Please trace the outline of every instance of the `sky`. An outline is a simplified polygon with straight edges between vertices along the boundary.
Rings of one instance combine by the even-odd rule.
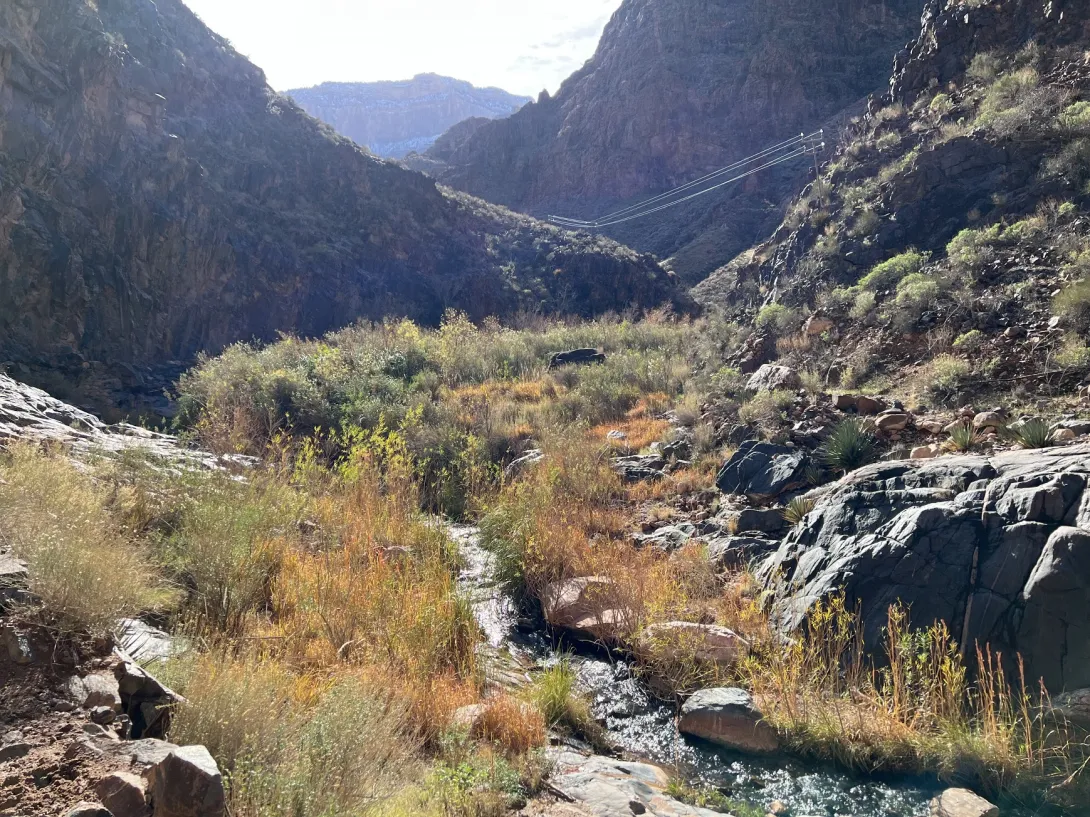
[[[235,48],[263,69],[275,90],[283,91],[330,81],[403,80],[419,73],[432,72],[470,81],[477,86],[497,86],[513,93],[535,96],[543,89],[552,93],[593,54],[604,25],[622,0],[354,0],[183,0],[210,28],[231,41]]]

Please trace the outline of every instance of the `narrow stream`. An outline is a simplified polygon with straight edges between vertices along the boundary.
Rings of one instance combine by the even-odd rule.
[[[682,737],[676,730],[674,709],[653,697],[634,676],[628,663],[605,658],[587,648],[572,644],[571,659],[583,685],[593,701],[594,714],[606,725],[609,739],[631,756],[678,769],[692,785],[708,785],[724,790],[732,799],[764,808],[777,799],[789,807],[792,814],[815,817],[919,817],[928,815],[928,802],[939,790],[933,783],[900,779],[887,781],[849,775],[835,769],[819,768],[783,756],[764,759],[723,751],[712,746]],[[520,631],[515,603],[495,584],[493,555],[480,546],[478,530],[473,526],[449,525],[449,532],[458,544],[464,561],[459,583],[470,598],[491,650],[515,668],[546,667],[564,654],[544,633]]]

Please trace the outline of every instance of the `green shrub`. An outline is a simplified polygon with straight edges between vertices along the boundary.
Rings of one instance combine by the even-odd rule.
[[[1079,187],[1090,178],[1090,137],[1083,137],[1066,143],[1059,152],[1047,159],[1044,164],[1042,176],[1061,179],[1075,187]]]
[[[956,350],[967,352],[975,351],[981,348],[986,338],[985,334],[981,330],[973,329],[957,337],[954,341],[952,345]]]
[[[758,314],[755,323],[758,328],[770,331],[777,336],[788,334],[798,328],[802,321],[802,314],[798,311],[777,302],[763,307]]]
[[[1066,369],[1083,369],[1090,368],[1090,349],[1084,341],[1075,337],[1068,337],[1063,346],[1057,352],[1054,359],[1056,364]]]
[[[939,92],[932,100],[929,106],[929,111],[933,114],[939,116],[944,116],[950,113],[953,108],[953,102],[949,94]]]
[[[1058,118],[1059,126],[1065,130],[1082,132],[1090,129],[1090,101],[1083,100],[1074,103],[1065,108]]]
[[[918,308],[926,307],[934,304],[942,290],[940,279],[917,272],[905,276],[897,285],[897,291],[896,302],[899,307]]]
[[[895,286],[903,277],[919,272],[927,261],[927,255],[912,249],[879,264],[860,280],[858,286],[864,289],[874,291],[888,289]]]
[[[540,672],[529,691],[529,698],[542,714],[549,728],[561,728],[573,735],[595,743],[602,739],[602,731],[594,717],[588,700],[578,689],[578,679],[570,661],[564,658]]]
[[[971,80],[985,84],[989,84],[995,81],[1003,67],[1002,60],[996,55],[992,53],[978,53],[973,58],[965,75]]]
[[[1057,295],[1053,298],[1052,307],[1053,314],[1062,318],[1075,330],[1081,332],[1090,329],[1090,278],[1083,278],[1062,287]]]
[[[953,400],[959,395],[971,373],[971,366],[966,360],[947,354],[941,354],[932,359],[920,372],[916,377],[931,398],[942,402]]]
[[[881,218],[872,208],[864,208],[855,218],[849,233],[854,237],[861,238],[873,235],[878,229],[881,224]]]
[[[899,134],[895,132],[888,132],[880,137],[876,142],[876,147],[880,150],[888,150],[894,148],[900,144],[901,138]]]
[[[948,243],[946,250],[950,265],[958,273],[974,277],[978,277],[984,266],[995,257],[995,245],[999,242],[1000,232],[999,224],[987,228],[963,230]]]
[[[865,290],[857,293],[850,311],[850,316],[857,320],[864,320],[870,316],[876,308],[877,300],[876,294],[872,291]]]
[[[831,469],[847,473],[873,461],[875,457],[876,441],[872,434],[865,429],[862,421],[852,418],[842,421],[836,426],[824,444],[823,459]]]
[[[1011,242],[1025,242],[1038,240],[1047,233],[1048,225],[1046,219],[1042,216],[1033,216],[1021,220],[1004,229],[1001,234],[1001,240]]]

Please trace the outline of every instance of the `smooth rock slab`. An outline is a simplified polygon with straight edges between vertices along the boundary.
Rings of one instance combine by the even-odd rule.
[[[687,700],[682,708],[679,729],[682,733],[694,736],[740,752],[752,754],[767,754],[779,750],[779,740],[774,730],[764,722],[749,693],[739,688],[712,688],[699,691]]]
[[[553,786],[596,817],[632,817],[636,815],[648,815],[652,817],[717,817],[717,812],[688,805],[667,796],[664,792],[670,781],[669,775],[659,767],[644,763],[628,762],[597,756],[587,757],[568,751],[551,754],[555,762],[555,769],[551,779]]]
[[[967,789],[948,789],[930,802],[930,817],[998,817],[999,811],[996,806]]]
[[[225,792],[221,774],[215,761],[204,746],[185,746],[174,750],[148,771],[148,794],[154,817],[222,817],[225,813]]]

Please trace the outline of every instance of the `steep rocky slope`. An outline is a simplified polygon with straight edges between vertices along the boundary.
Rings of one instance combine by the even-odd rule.
[[[280,330],[315,335],[362,318],[404,315],[432,323],[450,306],[476,318],[533,310],[590,314],[604,310],[649,307],[681,298],[669,277],[653,260],[604,241],[588,242],[468,198],[447,195],[426,177],[372,158],[270,90],[262,73],[211,32],[178,0],[10,0],[0,5],[0,363],[17,364],[15,371],[70,396],[77,391],[100,406],[124,402],[148,365],[182,360],[242,338],[273,338]]]
[[[892,58],[918,30],[921,0],[842,0],[821,4],[792,0],[625,0],[608,25],[595,56],[552,97],[546,95],[508,119],[481,126],[469,138],[434,149],[428,157],[446,164],[430,170],[445,182],[478,196],[538,215],[550,212],[580,218],[598,215],[613,207],[671,188],[805,130],[813,129],[885,85]],[[767,173],[747,185],[660,217],[617,228],[615,236],[665,257],[676,254],[675,269],[694,281],[771,231],[779,220],[779,202],[806,173],[805,161],[782,173]]]
[[[772,357],[812,370],[827,386],[898,388],[924,403],[957,403],[999,390],[1025,400],[1073,393],[1088,374],[1090,223],[1087,214],[1090,171],[1090,9],[1086,3],[987,0],[969,3],[930,3],[920,37],[898,61],[888,96],[848,136],[822,174],[793,205],[774,237],[717,271],[693,291],[700,300],[757,327],[736,359],[746,369]],[[794,333],[811,312],[821,313],[802,336]]]
[[[496,88],[478,88],[467,82],[434,74],[420,74],[409,80],[366,83],[329,82],[310,88],[290,90],[285,93],[306,111],[378,156],[400,159],[410,152],[422,152],[428,149],[440,135],[456,124],[471,118],[495,119],[511,115],[531,100]]]

